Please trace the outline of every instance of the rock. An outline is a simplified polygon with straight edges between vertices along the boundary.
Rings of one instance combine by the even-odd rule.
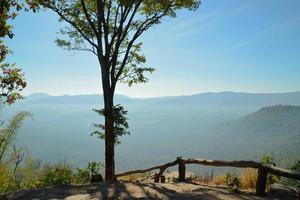
[[[287,186],[279,184],[272,184],[269,186],[269,190],[268,193],[272,196],[280,197],[280,199],[292,199],[290,200],[298,199],[299,197],[299,195],[296,189],[292,187]]]
[[[89,182],[93,183],[97,183],[105,181],[104,180],[101,174],[95,174],[91,176],[91,181]]]
[[[91,195],[87,194],[77,194],[79,195],[74,195],[66,197],[65,200],[91,200],[92,199]]]

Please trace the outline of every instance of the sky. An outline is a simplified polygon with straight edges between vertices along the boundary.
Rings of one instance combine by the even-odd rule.
[[[155,72],[148,76],[150,82],[129,87],[123,84],[118,84],[116,93],[134,97],[148,97],[186,95],[198,93],[228,91],[262,93],[300,91],[300,0],[202,0],[202,4],[196,12],[184,10],[179,11],[176,18],[165,18],[162,23],[150,29],[142,36],[143,52],[147,58],[147,65],[156,68]],[[57,16],[49,11],[42,11],[36,14],[30,13],[21,13],[13,23],[15,36],[12,40],[7,40],[7,44],[14,53],[9,57],[9,61],[17,63],[24,71],[27,79],[28,85],[24,92],[25,95],[36,93],[47,93],[53,95],[64,95],[93,94],[102,93],[101,84],[100,68],[96,56],[83,52],[71,52],[63,50],[56,46],[54,41],[58,37],[57,32],[63,25],[57,21]]]

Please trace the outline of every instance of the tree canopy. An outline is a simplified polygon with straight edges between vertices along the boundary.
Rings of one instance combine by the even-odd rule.
[[[145,82],[149,80],[144,76],[144,72],[154,72],[154,67],[144,66],[146,59],[141,52],[142,43],[137,41],[140,35],[154,25],[161,23],[164,17],[175,17],[178,9],[185,8],[191,10],[195,10],[199,5],[199,1],[195,0],[102,0],[34,0],[31,4],[41,5],[52,10],[57,13],[61,21],[67,22],[67,26],[59,31],[62,37],[56,40],[57,45],[68,50],[88,51],[98,56],[101,64],[110,75],[109,79],[112,89],[118,81],[130,84]]]
[[[10,21],[15,19],[17,15],[18,11],[24,8],[24,4],[19,2],[18,0],[2,0],[0,3],[0,71],[1,69],[0,76],[0,104],[12,104],[17,100],[23,98],[19,92],[25,88],[27,84],[25,80],[24,74],[22,73],[21,69],[17,67],[15,63],[11,64],[4,61],[9,53],[13,53],[9,49],[4,43],[3,38],[7,37],[11,39],[14,35],[12,30],[13,26],[9,24]],[[28,10],[30,7],[25,9]],[[34,7],[31,8],[34,9]]]

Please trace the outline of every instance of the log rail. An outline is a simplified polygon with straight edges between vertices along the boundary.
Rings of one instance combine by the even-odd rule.
[[[178,157],[175,161],[145,169],[129,171],[117,174],[116,173],[116,178],[129,175],[141,173],[146,173],[155,170],[159,170],[158,176],[162,176],[165,170],[170,167],[178,165],[179,174],[178,181],[182,182],[185,181],[185,164],[196,164],[208,166],[225,167],[248,168],[253,168],[258,170],[258,176],[256,184],[256,195],[263,195],[265,194],[267,179],[267,175],[270,173],[276,175],[294,179],[300,180],[300,173],[295,171],[288,170],[273,166],[260,163],[261,162],[239,160],[241,161],[229,161],[217,160],[195,159],[191,159]]]

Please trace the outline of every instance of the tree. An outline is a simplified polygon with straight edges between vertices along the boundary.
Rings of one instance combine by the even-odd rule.
[[[141,52],[142,43],[138,40],[143,33],[151,27],[160,23],[166,17],[176,17],[176,11],[181,9],[196,10],[200,4],[199,0],[32,0],[30,5],[40,6],[52,10],[60,17],[60,21],[66,22],[67,26],[59,31],[63,37],[55,41],[61,47],[70,50],[88,51],[95,55],[98,59],[101,70],[102,87],[104,103],[105,129],[105,176],[106,180],[110,181],[115,179],[114,147],[116,138],[114,130],[114,118],[113,114],[114,106],[114,96],[117,83],[120,82],[126,83],[130,86],[136,83],[143,83],[149,81],[144,74],[148,72],[152,73],[155,68],[145,66],[146,58]]]
[[[19,160],[23,158],[20,158],[24,156],[20,153],[20,149],[16,149],[14,142],[16,138],[17,132],[19,129],[22,123],[25,119],[26,117],[30,116],[30,113],[26,112],[21,112],[17,114],[10,120],[10,121],[6,127],[0,129],[0,168],[7,165]]]
[[[1,72],[0,73],[0,104],[12,104],[17,100],[22,98],[19,92],[25,88],[27,84],[25,80],[24,75],[20,69],[14,64],[5,63],[6,56],[12,52],[8,48],[4,43],[3,38],[8,37],[11,39],[14,35],[12,31],[12,26],[8,22],[15,19],[19,10],[21,10],[24,6],[24,4],[18,2],[18,0],[1,0],[0,5],[0,68]],[[33,9],[35,7],[30,7]],[[28,8],[25,9],[28,10]]]
[[[12,26],[8,22],[15,19],[19,10],[20,11],[25,5],[17,0],[1,0],[0,3],[0,71],[0,109],[6,104],[10,105],[14,103],[19,99],[23,98],[20,93],[26,86],[27,84],[25,80],[24,75],[20,69],[16,65],[5,62],[6,57],[11,52],[8,48],[4,43],[3,39],[7,37],[12,39],[14,35],[12,31]],[[4,169],[13,162],[15,165],[14,170],[14,174],[23,157],[23,155],[20,150],[15,147],[14,143],[16,136],[17,131],[23,121],[30,113],[24,112],[20,112],[13,117],[9,124],[3,127],[4,122],[0,121],[0,170]],[[29,8],[24,8],[27,10]]]
[[[0,74],[0,90],[1,88],[0,94],[1,98],[0,99],[0,104],[10,104],[15,103],[18,99],[22,99],[23,98],[20,93],[26,86],[27,84],[25,80],[24,75],[21,70],[21,69],[17,68],[15,64],[9,65],[11,64],[6,63],[2,64],[0,62],[0,69],[2,70],[2,74]]]

